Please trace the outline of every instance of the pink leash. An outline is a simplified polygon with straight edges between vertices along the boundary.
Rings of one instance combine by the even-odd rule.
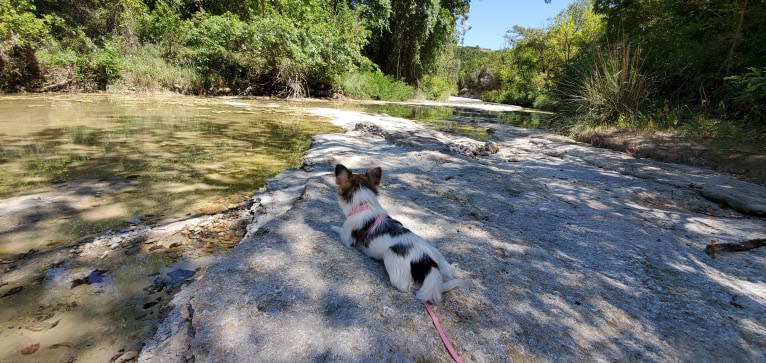
[[[451,357],[455,363],[464,363],[460,357],[457,352],[449,341],[440,324],[429,303],[425,301],[423,304],[433,323],[445,347],[448,351]]]

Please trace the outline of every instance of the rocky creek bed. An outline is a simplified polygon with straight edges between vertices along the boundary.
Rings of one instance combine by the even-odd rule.
[[[342,245],[330,227],[344,222],[336,201],[333,168],[338,161],[359,171],[376,165],[384,168],[381,201],[392,216],[439,248],[453,265],[457,276],[471,281],[471,289],[449,292],[435,311],[460,355],[467,361],[726,361],[757,362],[766,360],[766,249],[720,254],[714,259],[703,252],[709,241],[736,242],[766,236],[766,188],[704,169],[633,158],[626,154],[595,148],[540,130],[527,130],[501,125],[477,125],[492,128],[498,153],[483,143],[430,130],[406,120],[319,108],[315,113],[332,118],[346,133],[316,135],[301,168],[282,172],[254,196],[246,235],[229,254],[196,273],[196,280],[179,291],[168,305],[169,313],[137,358],[140,362],[307,361],[450,361],[423,307],[414,298],[391,287],[382,264]]]

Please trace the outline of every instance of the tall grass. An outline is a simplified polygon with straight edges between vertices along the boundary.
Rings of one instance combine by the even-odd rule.
[[[588,128],[597,127],[628,127],[637,123],[642,117],[641,109],[650,94],[650,79],[642,70],[642,58],[639,51],[633,49],[628,45],[620,45],[605,51],[595,51],[590,53],[580,66],[574,68],[570,76],[559,84],[558,93],[561,100],[561,111],[553,121],[552,126],[572,133]]]
[[[414,88],[402,81],[398,80],[379,71],[370,71],[366,72],[360,72],[350,73],[344,76],[341,84],[341,88],[345,95],[355,98],[362,99],[370,99],[396,101],[401,101],[413,98],[414,94]]]
[[[203,79],[192,67],[172,64],[161,57],[159,49],[152,45],[147,45],[130,54],[125,57],[122,77],[115,87],[119,89],[131,89],[146,92],[151,91],[168,90],[186,94],[197,94],[204,93],[204,84]]]

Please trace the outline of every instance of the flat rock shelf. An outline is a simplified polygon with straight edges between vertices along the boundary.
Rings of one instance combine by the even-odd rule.
[[[344,218],[337,204],[332,167],[340,162],[358,171],[375,166],[383,167],[382,203],[391,215],[441,250],[454,267],[456,275],[471,282],[470,289],[449,291],[435,311],[458,353],[468,362],[528,361],[714,361],[764,362],[766,353],[766,249],[718,254],[714,260],[703,251],[709,242],[732,243],[766,236],[766,189],[704,169],[636,159],[625,154],[591,147],[541,130],[526,130],[504,125],[490,125],[499,153],[481,153],[484,143],[431,130],[402,119],[319,108],[313,112],[332,118],[346,133],[316,135],[300,169],[284,171],[253,197],[253,219],[243,240],[229,254],[174,297],[171,312],[141,352],[139,362],[306,361],[441,361],[451,361],[421,304],[410,294],[397,291],[389,284],[383,264],[342,245],[330,227],[342,224]]]

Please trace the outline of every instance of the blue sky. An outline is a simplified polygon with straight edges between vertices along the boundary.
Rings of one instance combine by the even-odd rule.
[[[521,25],[527,27],[541,27],[545,25],[548,18],[552,18],[570,4],[573,0],[552,0],[550,4],[546,4],[544,0],[471,0],[468,21],[471,29],[466,33],[463,46],[479,46],[483,48],[499,49],[505,46],[503,37],[506,31],[514,25]]]

